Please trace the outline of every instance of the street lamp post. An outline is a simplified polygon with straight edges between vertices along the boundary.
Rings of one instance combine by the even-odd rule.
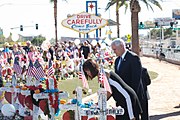
[[[110,34],[108,34],[108,38],[110,39],[111,38],[111,33],[110,32],[111,32],[111,28],[109,24],[108,27],[109,29],[105,32],[108,33],[110,33]],[[108,23],[110,19],[110,7],[108,10]],[[101,9],[105,10],[105,8],[99,8],[97,9]]]
[[[151,40],[151,29],[149,27],[149,43]]]
[[[176,40],[180,39],[178,37],[178,26],[176,22],[175,26],[176,30]]]
[[[164,39],[164,30],[163,26],[161,27],[162,33],[162,40],[161,43]]]
[[[94,7],[95,9],[95,15],[98,16],[98,12],[97,9],[98,9],[97,5],[97,1],[86,1],[86,12],[90,12],[88,10],[89,6],[88,6],[90,2],[91,6],[94,2],[95,5]],[[96,40],[98,40],[98,29],[96,29]],[[87,33],[87,37],[88,39],[88,35]]]

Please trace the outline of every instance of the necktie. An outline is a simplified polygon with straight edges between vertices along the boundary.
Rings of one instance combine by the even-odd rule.
[[[119,71],[122,59],[120,56],[119,59],[117,66],[117,70]]]

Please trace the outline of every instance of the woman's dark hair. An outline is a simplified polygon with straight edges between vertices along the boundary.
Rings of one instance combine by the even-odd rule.
[[[89,77],[85,71],[85,70],[89,70],[91,72],[92,78],[93,78],[98,75],[99,71],[99,67],[97,63],[91,59],[88,59],[83,65],[83,70],[85,75],[87,79],[87,81]]]

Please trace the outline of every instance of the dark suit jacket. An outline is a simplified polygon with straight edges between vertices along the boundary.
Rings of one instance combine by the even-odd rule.
[[[117,70],[117,67],[116,69],[118,62],[117,58],[115,61],[115,73],[116,73],[122,78],[124,82],[132,88],[136,93],[141,103],[141,100],[145,98],[145,94],[142,82],[141,75],[142,67],[140,59],[136,54],[130,51],[127,51],[127,52],[121,63],[120,68],[120,70]]]
[[[142,80],[143,86],[145,91],[147,91],[147,86],[151,84],[151,80],[148,72],[146,68],[142,67]]]

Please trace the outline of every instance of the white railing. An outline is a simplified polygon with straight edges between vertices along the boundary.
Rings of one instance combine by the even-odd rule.
[[[162,53],[166,54],[165,55],[165,58],[171,60],[175,61],[180,62],[180,49],[170,48],[162,48]],[[157,48],[146,47],[142,47],[141,51],[142,49],[142,54],[147,55],[154,56],[155,57],[156,56],[156,52],[158,52],[159,55],[160,51],[160,50],[155,49]]]

